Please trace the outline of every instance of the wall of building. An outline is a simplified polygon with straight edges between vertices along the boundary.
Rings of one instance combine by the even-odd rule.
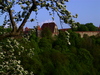
[[[100,34],[100,31],[79,31],[75,33],[79,33],[81,36],[82,37],[85,35],[83,34],[87,34],[89,36],[95,36],[99,34]]]

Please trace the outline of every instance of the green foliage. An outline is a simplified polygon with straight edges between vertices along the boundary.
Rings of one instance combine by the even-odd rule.
[[[57,50],[62,51],[60,52],[64,52],[68,50],[67,48],[69,40],[67,39],[69,39],[68,36],[70,36],[65,34],[67,33],[60,31],[58,36],[57,41],[56,39],[53,43],[53,47]]]
[[[70,38],[69,39],[71,43],[71,45],[76,47],[79,48],[81,44],[82,39],[79,34],[76,33],[72,31],[69,31],[70,35]]]
[[[97,31],[98,30],[96,26],[94,25],[92,24],[94,23],[88,23],[84,24],[76,23],[76,25],[77,27],[72,30],[77,31]]]
[[[49,38],[52,37],[52,33],[48,27],[46,27],[42,30],[41,35],[43,37]]]
[[[89,30],[90,31],[97,31],[97,28],[92,24],[94,23],[86,23],[85,25]]]
[[[83,24],[82,24],[78,27],[78,31],[89,31],[87,27]]]
[[[34,18],[28,18],[32,15],[30,14],[33,14],[32,12],[36,12],[34,14],[37,15],[38,15],[38,12],[39,10],[45,8],[48,12],[49,10],[49,14],[52,15],[52,19],[54,20],[54,16],[51,14],[55,14],[55,12],[60,19],[62,21],[68,24],[73,25],[74,25],[75,21],[71,18],[77,18],[78,15],[76,14],[75,16],[71,15],[71,14],[66,8],[66,2],[68,2],[68,0],[58,1],[60,0],[53,0],[55,1],[49,0],[44,0],[46,1],[42,0],[2,0],[2,2],[0,2],[0,11],[1,15],[3,14],[4,14],[5,17],[4,19],[4,23],[1,25],[9,25],[11,27],[12,31],[9,32],[13,33],[10,35],[15,36],[15,34],[18,35],[20,35],[22,30],[24,27],[27,21],[28,23],[28,21],[32,22],[38,19],[36,17]],[[18,22],[20,22],[20,25],[17,26]],[[16,10],[16,8],[17,6],[19,10]],[[3,13],[7,13],[8,14],[5,14]],[[45,34],[42,35],[45,36]],[[28,20],[29,19],[31,20]]]
[[[23,46],[20,46],[19,42],[13,39],[8,39],[6,40],[5,41],[1,47],[0,50],[0,74],[3,75],[15,75],[13,74],[21,75],[19,74],[24,75],[31,74],[32,73],[33,75],[32,71],[30,74],[28,71],[24,69],[22,65],[20,64],[22,63],[20,59],[18,59],[22,56],[20,55],[24,53],[24,50],[26,53],[27,49],[25,50]],[[30,53],[34,53],[30,50],[29,49],[29,53],[27,53],[27,54],[30,58],[32,54]]]
[[[41,40],[40,38],[39,44],[39,48],[44,51],[45,50],[50,50],[52,48],[52,44],[50,43],[51,41],[46,38],[42,38]]]
[[[72,31],[67,32],[59,32],[59,35],[55,38],[56,37],[52,37],[52,34],[49,29],[47,29],[47,28],[42,31],[42,37],[44,38],[37,38],[34,31],[32,34],[28,35],[25,37],[20,39],[8,38],[4,40],[0,41],[0,74],[3,75],[33,75],[33,73],[36,75],[99,75],[100,73],[100,63],[99,65],[100,59],[100,38],[99,36],[95,37],[90,37],[86,35],[85,34],[83,38],[80,38],[80,36]],[[72,28],[76,28],[74,23],[75,23],[72,19],[72,15],[71,14],[66,8],[65,1],[67,0],[61,1],[53,0],[55,1],[49,0],[44,1],[42,0],[36,0],[36,2],[35,2],[32,0],[17,0],[19,1],[11,0],[4,0],[3,3],[0,3],[0,9],[2,14],[6,12],[8,13],[5,17],[4,25],[9,23],[12,25],[13,30],[17,31],[20,30],[20,26],[23,28],[32,11],[36,12],[36,16],[37,15],[37,11],[41,8],[46,7],[47,10],[51,9],[54,11],[52,12],[57,12],[57,14],[60,18],[62,20],[66,23],[70,24]],[[91,23],[88,23],[84,25],[82,24],[78,24],[76,29],[74,30],[83,31],[92,31],[96,30],[95,26]],[[13,8],[16,4],[20,6],[21,6],[22,11],[21,11],[14,13],[15,12],[13,9]],[[0,34],[4,34],[6,32],[11,32],[11,30],[10,28],[5,29],[2,27],[0,27],[0,32],[4,32]],[[22,21],[21,25],[16,29],[17,26],[16,25],[18,21]],[[11,24],[10,22],[11,18],[12,19]],[[31,21],[34,21],[34,19],[31,19]],[[76,16],[78,15],[74,16],[73,17],[78,17]],[[8,16],[10,16],[10,20]],[[54,18],[55,17],[51,18],[54,19]]]
[[[0,34],[8,33],[11,32],[11,28],[5,28],[2,26],[0,26]]]
[[[100,59],[100,48],[99,41],[100,37],[98,36],[95,37],[95,36],[90,37],[86,35],[82,38],[76,33],[70,30],[71,31],[65,32],[60,31],[58,36],[56,38],[54,37],[47,38],[47,37],[40,38],[40,39],[35,36],[37,35],[33,33],[33,34],[28,36],[24,38],[18,39],[6,39],[1,41],[0,44],[3,47],[0,47],[0,58],[2,58],[3,54],[5,57],[3,58],[5,59],[0,59],[0,67],[0,73],[2,71],[4,72],[0,75],[4,75],[2,74],[5,73],[11,72],[7,70],[9,68],[7,68],[3,66],[8,65],[10,68],[9,67],[10,71],[11,69],[12,75],[15,71],[18,75],[19,71],[19,70],[16,70],[16,66],[19,65],[24,69],[22,71],[22,69],[20,70],[22,73],[27,72],[30,74],[27,75],[33,75],[31,74],[33,71],[34,75],[98,75],[100,74],[99,69],[100,71],[100,63],[99,65]],[[70,38],[69,40],[71,44],[69,46],[68,42],[68,38]],[[4,61],[4,63],[9,62],[9,64],[3,64]],[[17,60],[15,64],[13,61]],[[10,61],[12,58],[12,62],[11,63]],[[67,34],[70,33],[70,35]],[[21,61],[20,62],[20,63],[17,62]],[[5,52],[6,50],[6,54]],[[13,71],[12,69],[13,67]],[[14,64],[16,65],[13,65]]]

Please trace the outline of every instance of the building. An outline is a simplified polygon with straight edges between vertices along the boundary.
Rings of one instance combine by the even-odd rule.
[[[44,23],[41,27],[40,29],[40,26],[37,26],[37,36],[40,37],[41,35],[41,31],[45,29],[46,28],[50,29],[50,30],[52,33],[52,37],[58,35],[59,33],[57,25],[53,22],[49,22],[51,23]]]
[[[37,37],[41,37],[41,27],[38,25],[36,28],[36,35]]]
[[[30,30],[27,26],[25,29],[25,33],[27,34]]]
[[[83,35],[85,34],[89,36],[96,36],[100,34],[100,31],[77,31],[76,33],[80,34],[81,37],[85,36]]]
[[[100,31],[98,30],[99,31],[76,31],[76,33],[80,34],[80,35],[82,38],[85,34],[89,36],[95,36],[100,35]],[[72,30],[70,29],[72,28],[68,28],[64,29],[59,29],[62,31]],[[100,29],[100,27],[98,28],[99,29]]]

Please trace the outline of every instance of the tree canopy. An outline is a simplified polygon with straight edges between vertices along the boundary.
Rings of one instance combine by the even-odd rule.
[[[68,44],[67,40],[68,36],[68,34],[65,32],[60,31],[59,35],[56,37],[51,37],[52,39],[45,37],[44,37],[40,39],[34,34],[32,32],[31,36],[28,37],[30,38],[24,37],[26,38],[16,39],[11,38],[9,39],[7,38],[1,41],[0,42],[0,75],[100,75],[100,40],[100,36],[96,36],[88,37],[90,36],[85,36],[82,38],[76,33],[70,30],[70,31],[67,32],[71,34],[69,35],[70,39],[69,40],[71,44]],[[37,40],[38,38],[38,42]]]
[[[20,34],[22,30],[29,18],[33,11],[34,12],[35,12],[37,16],[38,10],[39,10],[43,8],[44,8],[49,11],[50,11],[50,15],[53,13],[57,13],[57,14],[62,21],[66,23],[71,24],[75,22],[71,19],[74,17],[74,18],[78,16],[77,15],[73,16],[71,14],[66,8],[66,2],[68,2],[68,0],[0,0],[0,13],[2,14],[6,13],[5,17],[3,18],[5,19],[4,22],[3,26],[6,26],[4,25],[9,24],[11,26],[12,30],[9,34],[5,35],[6,36],[15,36]],[[21,9],[20,11],[16,11],[17,9],[12,8],[16,6],[19,6],[19,9]],[[34,21],[35,19],[33,18],[29,21]],[[17,23],[20,22],[20,24],[18,28]],[[54,17],[51,18],[54,19]],[[4,37],[3,35],[2,37]]]
[[[92,23],[88,23],[84,24],[76,23],[76,27],[72,28],[72,30],[77,31],[98,31],[98,27],[97,27]]]

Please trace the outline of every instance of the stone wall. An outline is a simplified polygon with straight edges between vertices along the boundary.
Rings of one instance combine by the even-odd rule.
[[[78,33],[82,36],[80,37],[83,37],[85,33],[86,34],[89,36],[95,36],[99,34],[100,34],[100,31],[79,31],[75,32]]]

